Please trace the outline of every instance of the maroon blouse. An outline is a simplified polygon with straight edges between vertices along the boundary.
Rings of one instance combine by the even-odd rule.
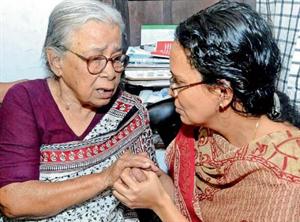
[[[81,136],[77,136],[66,123],[62,114],[59,110],[50,92],[46,79],[38,79],[20,83],[14,86],[7,92],[0,110],[0,187],[15,182],[19,182],[39,179],[40,147],[43,144],[65,143],[66,142],[82,140],[100,120],[107,107],[100,108],[97,113],[86,130]]]

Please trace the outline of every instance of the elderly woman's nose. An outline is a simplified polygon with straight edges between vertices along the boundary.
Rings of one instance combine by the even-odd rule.
[[[100,74],[101,77],[104,77],[110,79],[108,80],[112,80],[116,77],[116,73],[114,69],[113,65],[111,61],[108,61],[107,65],[106,66],[102,71]]]
[[[170,88],[168,89],[168,93],[171,97],[175,98],[176,96],[176,95],[172,89]]]

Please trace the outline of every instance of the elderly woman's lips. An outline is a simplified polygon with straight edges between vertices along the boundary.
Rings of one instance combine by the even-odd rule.
[[[97,89],[97,92],[100,97],[100,98],[104,99],[108,99],[112,97],[113,95],[114,90],[113,92],[113,90],[99,89]]]
[[[180,114],[181,113],[181,109],[176,107],[175,110],[176,112]]]

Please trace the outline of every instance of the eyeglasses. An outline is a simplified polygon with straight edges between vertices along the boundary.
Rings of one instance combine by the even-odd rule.
[[[90,74],[95,75],[101,73],[105,68],[108,62],[111,61],[115,72],[119,73],[123,72],[128,64],[129,60],[129,56],[128,56],[124,54],[118,55],[114,57],[108,58],[106,56],[102,55],[94,56],[87,58],[69,49],[64,46],[59,46],[61,47],[75,55],[87,63],[87,68]]]
[[[202,81],[197,82],[181,86],[178,86],[178,84],[172,76],[169,80],[170,82],[170,89],[175,97],[178,96],[179,92],[183,90],[187,89],[194,86],[204,84],[204,82]]]

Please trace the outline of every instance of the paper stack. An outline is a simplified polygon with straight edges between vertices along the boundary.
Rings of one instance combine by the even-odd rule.
[[[159,41],[155,44],[149,44],[140,46],[130,47],[128,48],[127,53],[129,57],[129,62],[128,66],[125,71],[125,80],[128,84],[144,86],[145,87],[165,87],[169,86],[169,80],[171,76],[169,69],[169,60],[170,52],[172,41]]]

